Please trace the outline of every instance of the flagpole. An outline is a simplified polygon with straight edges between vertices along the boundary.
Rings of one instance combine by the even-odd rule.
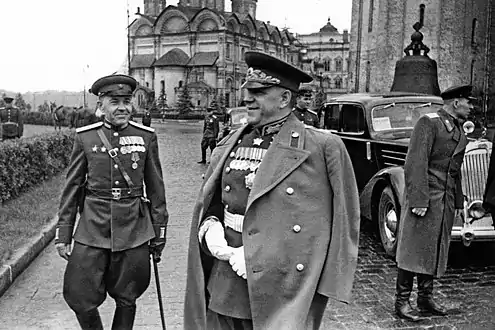
[[[131,58],[130,41],[130,26],[129,28],[130,20],[129,5],[129,1],[127,0],[127,44],[128,70],[128,75],[130,75],[131,71],[131,63],[130,56]]]

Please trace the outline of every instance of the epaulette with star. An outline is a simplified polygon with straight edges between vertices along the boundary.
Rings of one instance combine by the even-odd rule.
[[[77,128],[76,129],[76,133],[80,133],[83,132],[100,127],[103,125],[103,122],[99,122],[92,124]]]
[[[137,128],[138,128],[151,132],[155,132],[155,129],[147,126],[145,126],[133,121],[129,121],[129,124]]]

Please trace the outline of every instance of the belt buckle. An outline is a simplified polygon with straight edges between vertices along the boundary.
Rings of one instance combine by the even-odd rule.
[[[112,188],[112,193],[114,201],[115,200],[119,200],[121,197],[121,188]]]
[[[119,149],[114,149],[116,148],[109,150],[108,153],[109,154],[111,158],[115,158],[117,155],[117,150]]]

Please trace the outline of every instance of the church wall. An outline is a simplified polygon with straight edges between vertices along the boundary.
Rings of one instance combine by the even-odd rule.
[[[159,67],[155,69],[155,79],[154,84],[155,96],[157,99],[160,94],[161,88],[161,81],[164,80],[165,82],[165,91],[167,98],[167,104],[172,107],[176,105],[177,99],[177,95],[176,90],[179,86],[179,82],[182,81],[184,85],[186,78],[184,69],[180,67]]]

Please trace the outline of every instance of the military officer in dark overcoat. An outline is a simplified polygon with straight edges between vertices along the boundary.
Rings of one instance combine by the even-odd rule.
[[[6,95],[3,99],[5,103],[5,107],[0,108],[0,129],[2,140],[14,139],[22,137],[23,133],[24,126],[23,115],[20,109],[13,106],[14,99]]]
[[[150,111],[146,110],[143,116],[142,120],[142,124],[145,126],[150,127],[151,125],[151,121],[152,119]]]
[[[446,269],[451,232],[457,210],[462,210],[464,201],[461,183],[461,169],[467,141],[462,125],[473,108],[471,95],[472,85],[462,85],[447,89],[441,95],[444,101],[444,107],[436,112],[423,115],[415,125],[411,138],[404,168],[405,178],[405,187],[401,218],[399,222],[396,257],[398,267],[395,310],[401,318],[416,321],[421,318],[408,302],[412,290],[414,276],[417,275],[418,287],[418,298],[417,303],[419,311],[439,315],[446,315],[446,309],[433,299],[433,278],[443,275]]]
[[[138,83],[131,77],[123,75],[112,75],[101,78],[94,83],[90,91],[99,97],[105,117],[104,121],[77,129],[65,186],[62,193],[55,241],[58,252],[68,262],[64,277],[63,295],[70,308],[74,311],[82,329],[103,329],[97,306],[103,303],[108,293],[116,301],[116,308],[111,329],[132,329],[136,310],[136,301],[150,285],[150,253],[158,261],[165,244],[168,218],[162,170],[159,157],[157,137],[153,129],[130,121],[132,94]],[[78,225],[73,231],[78,211],[80,215]]]
[[[314,127],[319,128],[319,118],[316,112],[309,109],[311,105],[313,98],[313,91],[311,86],[307,84],[301,84],[296,99],[296,104],[293,111],[297,118],[305,124],[310,125]]]
[[[206,164],[206,157],[207,149],[210,148],[210,153],[215,149],[219,132],[219,121],[218,117],[214,113],[214,109],[210,107],[207,108],[207,113],[205,117],[204,122],[203,137],[201,143],[201,155],[202,157],[200,161],[197,162],[200,164]]]
[[[304,124],[292,112],[292,95],[298,91],[299,82],[310,82],[312,78],[297,68],[265,53],[250,51],[245,53],[245,61],[249,67],[244,88],[248,123],[224,138],[214,151],[193,214],[190,238],[184,320],[185,330],[257,329],[261,330],[318,329],[328,300],[349,301],[357,261],[359,226],[360,221],[358,191],[350,158],[341,139],[337,136]]]

